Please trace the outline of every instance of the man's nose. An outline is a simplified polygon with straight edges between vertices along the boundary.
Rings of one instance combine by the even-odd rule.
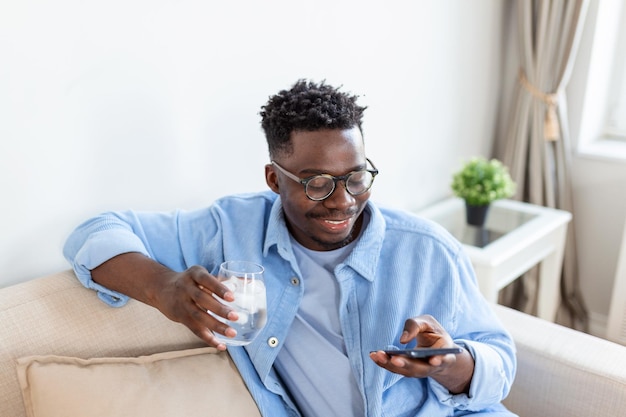
[[[347,190],[344,179],[339,181],[337,181],[335,188],[327,199],[325,199],[325,205],[329,207],[337,208],[348,207],[354,204],[356,198],[350,194]]]

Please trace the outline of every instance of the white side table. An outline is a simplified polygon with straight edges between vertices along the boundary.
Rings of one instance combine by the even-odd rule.
[[[539,264],[538,316],[554,322],[560,298],[560,281],[567,226],[572,216],[569,212],[511,200],[499,200],[491,204],[484,229],[465,224],[465,202],[459,198],[450,198],[427,208],[416,214],[435,221],[443,226],[462,243],[471,260],[475,270],[481,291],[490,302],[497,302],[498,292],[534,266]]]

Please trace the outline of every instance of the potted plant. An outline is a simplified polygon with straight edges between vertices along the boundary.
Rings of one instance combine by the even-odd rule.
[[[467,222],[472,225],[479,226],[483,226],[491,202],[496,200],[511,197],[515,192],[516,184],[509,175],[508,168],[496,159],[488,160],[482,157],[474,157],[465,163],[461,169],[453,175],[453,179],[451,187],[455,195],[465,200],[466,206]]]

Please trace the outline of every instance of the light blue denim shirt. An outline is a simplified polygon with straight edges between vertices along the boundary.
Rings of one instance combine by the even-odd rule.
[[[463,415],[469,410],[492,410],[507,413],[498,403],[508,394],[516,369],[515,352],[512,340],[479,292],[472,267],[460,244],[442,228],[434,223],[402,211],[379,208],[370,201],[366,208],[372,216],[367,228],[363,230],[353,251],[334,271],[340,286],[340,321],[351,366],[364,399],[364,407],[370,417],[393,416],[440,416]],[[206,209],[165,213],[131,212],[105,213],[80,225],[70,236],[64,248],[64,254],[70,262],[82,284],[97,291],[100,299],[113,306],[123,306],[129,298],[99,285],[91,279],[90,270],[116,255],[128,252],[141,252],[174,270],[181,271],[193,265],[203,265],[213,274],[224,259],[246,259],[265,265],[268,300],[268,322],[257,338],[249,346],[229,348],[229,352],[264,416],[298,416],[297,412],[272,366],[285,338],[303,295],[300,277],[278,195],[268,192],[225,197]],[[369,357],[369,352],[391,345],[401,346],[398,341],[406,319],[423,314],[433,315],[450,334],[456,343],[468,349],[476,363],[469,394],[453,395],[431,378],[407,378],[378,367]]]

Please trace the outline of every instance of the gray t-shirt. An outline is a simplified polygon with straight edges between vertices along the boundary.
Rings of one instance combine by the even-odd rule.
[[[302,276],[304,288],[304,296],[285,343],[276,360],[275,367],[288,389],[302,414],[307,417],[318,417],[338,416],[347,417],[364,415],[364,403],[349,363],[342,334],[338,309],[340,293],[338,284],[333,273],[335,267],[347,257],[355,244],[356,240],[344,247],[330,251],[313,251],[304,247],[292,239],[293,248]]]

